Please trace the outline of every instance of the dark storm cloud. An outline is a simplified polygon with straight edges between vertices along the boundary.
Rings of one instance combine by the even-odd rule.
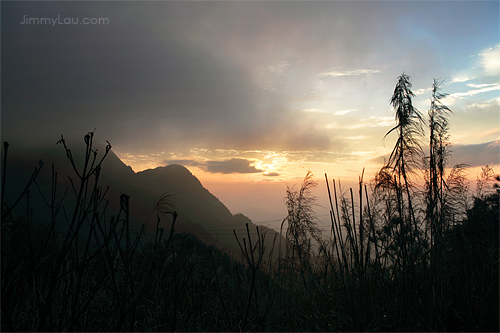
[[[194,21],[184,21],[185,16],[176,16],[176,4],[102,3],[63,3],[54,2],[33,4],[9,3],[2,7],[2,118],[6,135],[15,135],[12,127],[21,125],[40,133],[85,132],[97,126],[109,139],[124,145],[139,145],[145,150],[152,145],[165,144],[158,141],[173,138],[180,128],[190,133],[181,139],[203,137],[205,130],[220,130],[223,125],[236,125],[250,117],[252,87],[243,72],[188,42],[182,34]],[[33,17],[79,17],[103,17],[109,19],[109,24],[92,26],[72,25],[65,26],[21,25],[24,16]],[[186,9],[191,15],[198,16],[205,6],[201,5]],[[156,9],[164,13],[164,18],[157,14]]]
[[[229,160],[223,161],[210,161],[206,162],[206,171],[213,173],[221,173],[225,174],[236,173],[256,173],[263,172],[263,170],[258,169],[251,165],[254,162],[244,159],[238,158],[234,158]]]

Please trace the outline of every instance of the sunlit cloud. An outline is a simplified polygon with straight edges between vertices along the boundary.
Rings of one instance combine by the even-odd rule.
[[[491,84],[479,84],[469,83],[467,84],[466,85],[472,88],[477,89],[489,87],[497,85],[495,83]]]
[[[476,77],[470,77],[464,74],[462,74],[457,76],[456,76],[452,78],[451,83],[461,83],[473,80]]]
[[[361,157],[372,156],[374,152],[375,151],[354,151],[350,153],[352,155],[350,156]]]
[[[203,164],[195,160],[181,159],[177,160],[165,160],[163,163],[163,164],[168,165],[173,164],[177,164],[185,166],[199,166],[203,165]]]
[[[418,89],[412,92],[417,96],[418,96],[428,93],[432,91],[432,87],[427,87],[429,88],[424,88]]]
[[[363,123],[360,123],[346,127],[346,128],[351,129],[356,129],[366,127],[384,127],[391,126],[395,124],[394,117],[386,116],[371,116],[370,118],[366,119],[361,119],[359,120]]]
[[[312,108],[310,109],[305,109],[301,110],[304,112],[313,113],[324,113],[324,111],[319,109]]]
[[[352,109],[350,110],[344,110],[338,111],[333,114],[337,115],[344,115],[351,112],[357,111],[357,109]]]
[[[500,128],[496,127],[494,127],[494,128],[488,131],[489,130],[486,130],[479,135],[478,137],[482,138],[486,138],[491,136],[495,136],[497,138],[496,143],[499,139],[500,141]],[[500,149],[498,149],[497,152],[499,155],[499,159],[500,157]]]
[[[345,128],[350,129],[356,129],[365,127],[369,127],[372,125],[368,124],[357,124],[355,125],[348,126]]]
[[[492,107],[496,107],[500,106],[500,97],[496,97],[498,98],[491,99],[483,102],[473,103],[470,104],[464,107],[468,110],[473,109],[486,109]]]
[[[352,76],[366,74],[373,74],[381,72],[380,70],[366,69],[355,69],[353,70],[343,69],[339,67],[333,67],[327,71],[317,74],[318,76],[322,77],[326,77],[330,76],[333,77],[348,76]]]
[[[376,122],[370,126],[375,127],[385,127],[394,125],[395,123],[394,117],[388,116],[382,116],[380,117],[372,116],[370,119],[374,120]]]
[[[499,84],[495,84],[490,86],[486,87],[480,89],[470,90],[466,92],[460,92],[451,94],[448,96],[455,98],[467,97],[475,95],[482,93],[500,90],[500,86]]]
[[[480,55],[480,62],[483,68],[485,75],[490,76],[498,76],[500,73],[500,44],[494,47],[484,51]]]

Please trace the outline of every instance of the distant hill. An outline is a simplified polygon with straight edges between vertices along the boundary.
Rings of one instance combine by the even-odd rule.
[[[233,233],[234,228],[243,245],[242,239],[247,237],[245,224],[248,223],[253,242],[256,240],[255,226],[249,218],[241,214],[233,215],[219,199],[210,193],[190,171],[181,165],[170,165],[135,173],[130,167],[125,165],[111,150],[102,165],[100,183],[104,190],[109,187],[106,197],[109,202],[106,212],[108,217],[118,213],[120,194],[127,194],[130,198],[130,218],[133,230],[139,230],[142,223],[148,222],[147,229],[152,231],[156,227],[157,215],[153,210],[154,203],[163,194],[168,194],[173,205],[172,209],[179,213],[175,228],[176,233],[190,233],[205,243],[222,248],[239,256],[240,250]],[[68,176],[76,183],[77,178],[62,146],[55,146],[47,148],[34,147],[21,150],[9,149],[7,165],[6,202],[12,204],[22,191],[39,160],[43,158],[45,164],[37,179],[37,183],[46,199],[50,196],[51,172],[51,164],[54,163],[59,185],[58,198],[62,197],[66,187],[68,191],[62,205],[69,209],[73,207],[74,196]],[[30,193],[30,203],[35,221],[44,222],[49,213],[48,207],[44,204],[40,194],[36,187],[32,186]],[[75,148],[70,147],[78,168],[82,168],[84,149],[83,142],[81,147]],[[266,235],[266,248],[271,249],[276,232],[271,229],[264,228]],[[24,199],[16,211],[20,215],[25,214],[26,204]],[[104,145],[97,145],[99,161],[105,150]],[[169,231],[169,222],[162,220],[160,226]],[[279,234],[276,241],[275,255],[278,251]],[[62,214],[58,218],[64,221]]]

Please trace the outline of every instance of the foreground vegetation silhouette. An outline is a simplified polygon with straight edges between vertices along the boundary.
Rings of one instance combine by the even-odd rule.
[[[410,331],[499,331],[499,179],[487,165],[478,177],[476,192],[470,193],[465,175],[465,165],[456,165],[446,175],[446,162],[450,152],[447,117],[452,112],[441,103],[440,81],[435,81],[427,120],[413,107],[410,77],[404,74],[399,77],[391,102],[395,111],[396,125],[389,133],[395,132],[399,137],[387,162],[369,183],[365,184],[361,175],[357,192],[343,190],[339,181],[325,179],[330,202],[331,231],[329,235],[321,234],[315,223],[313,189],[317,184],[309,172],[300,188],[287,188],[285,199],[288,213],[282,224],[285,248],[275,241],[269,255],[265,251],[265,234],[258,228],[254,234],[247,226],[246,238],[234,234],[242,255],[234,258],[186,233],[176,234],[174,230],[177,215],[167,194],[157,200],[152,215],[156,215],[156,229],[151,238],[145,237],[146,221],[138,233],[131,232],[130,215],[132,198],[123,193],[118,199],[120,204],[116,215],[107,212],[106,189],[100,188],[101,165],[112,147],[109,143],[101,157],[93,147],[94,132],[84,136],[85,150],[82,166],[77,164],[63,137],[59,142],[74,170],[71,191],[61,195],[53,165],[51,192],[43,199],[51,212],[44,223],[34,223],[30,209],[30,189],[38,186],[36,180],[43,162],[38,165],[18,199],[5,203],[5,190],[8,144],[4,143],[2,188],[2,331]],[[422,145],[425,124],[429,127],[429,156],[424,156]],[[423,170],[424,187],[417,186],[414,176]],[[14,209],[21,201],[26,203],[26,215]],[[66,196],[74,196],[72,204],[65,207],[61,204]],[[160,228],[164,221],[169,221],[170,231]],[[274,248],[279,252],[278,259],[272,259]]]

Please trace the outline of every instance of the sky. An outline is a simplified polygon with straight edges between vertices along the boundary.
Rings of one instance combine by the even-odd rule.
[[[371,179],[391,150],[396,138],[394,134],[383,137],[395,124],[394,113],[389,103],[397,79],[403,72],[410,75],[415,95],[414,104],[425,117],[429,108],[430,90],[434,79],[444,79],[441,92],[449,94],[444,102],[453,112],[449,119],[453,155],[449,164],[468,163],[471,167],[471,180],[482,165],[489,164],[498,172],[500,149],[500,14],[498,1],[297,1],[114,2],[1,2],[2,53],[1,58],[1,137],[12,145],[53,144],[62,135],[79,138],[95,128],[97,140],[111,142],[114,152],[135,171],[173,164],[183,164],[234,213],[252,208],[264,210],[271,219],[285,211],[283,202],[286,186],[299,183],[310,169],[316,176],[324,197],[324,173],[353,186],[365,167],[365,180]]]

